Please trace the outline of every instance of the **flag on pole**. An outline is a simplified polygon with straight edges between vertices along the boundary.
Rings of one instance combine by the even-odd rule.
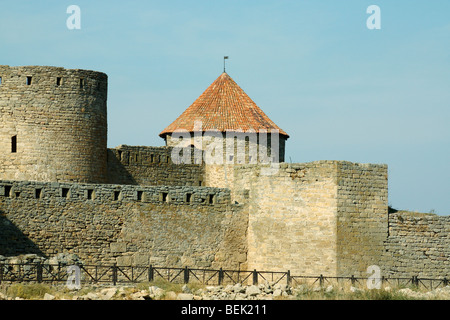
[[[225,71],[225,60],[229,58],[228,56],[224,56],[224,73]]]

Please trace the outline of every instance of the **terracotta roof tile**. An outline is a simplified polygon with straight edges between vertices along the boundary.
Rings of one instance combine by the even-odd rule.
[[[160,133],[161,138],[171,133],[178,129],[184,129],[190,132],[194,132],[194,121],[201,121],[203,131],[218,130],[222,132],[229,131],[245,131],[253,130],[259,133],[262,128],[270,132],[270,129],[278,129],[280,135],[289,136],[271,120],[267,116],[235,82],[228,74],[224,72],[197,98],[194,103],[190,106],[171,124]]]

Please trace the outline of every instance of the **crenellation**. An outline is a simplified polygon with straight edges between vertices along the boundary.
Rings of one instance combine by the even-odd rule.
[[[150,147],[121,145],[116,148],[108,149],[108,182],[112,183],[127,184],[154,185],[166,185],[173,186],[177,185],[196,186],[204,185],[203,173],[204,167],[198,164],[194,164],[193,160],[188,164],[179,165],[172,162],[172,147]]]
[[[0,180],[0,197],[26,200],[30,199],[43,200],[64,200],[68,202],[73,201],[89,201],[93,203],[109,203],[114,201],[127,202],[159,203],[164,202],[161,198],[161,193],[167,193],[170,199],[170,204],[197,205],[209,206],[219,204],[231,204],[230,191],[226,189],[207,187],[173,186],[144,186],[101,184],[83,184],[51,183],[27,181],[14,181]],[[39,197],[36,196],[36,190],[39,190]],[[190,196],[190,200],[186,201],[188,193]],[[141,192],[140,198],[138,201],[138,192]],[[16,196],[17,192],[20,196]],[[118,196],[115,197],[116,192]]]

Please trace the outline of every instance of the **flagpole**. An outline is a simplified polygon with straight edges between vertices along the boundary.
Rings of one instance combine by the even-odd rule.
[[[223,70],[224,74],[226,72],[225,69],[225,60],[228,59],[228,56],[224,56],[224,72]]]

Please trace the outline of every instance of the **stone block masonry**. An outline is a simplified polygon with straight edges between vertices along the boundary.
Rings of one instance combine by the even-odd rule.
[[[260,270],[291,270],[294,274],[315,275],[319,274],[336,275],[356,275],[366,271],[368,265],[379,262],[383,251],[383,243],[386,239],[387,231],[387,165],[358,164],[342,161],[318,161],[310,163],[280,164],[279,170],[270,175],[261,175],[261,167],[251,165],[235,167],[233,195],[238,202],[249,202],[248,258],[250,267]]]
[[[174,164],[172,161],[172,147],[150,147],[121,145],[116,148],[108,149],[108,182],[115,184],[154,185],[181,186],[200,186],[204,185],[203,173],[204,167],[198,164],[194,164],[194,156],[191,157],[192,161],[186,164]]]
[[[384,244],[388,235],[388,185],[387,166],[374,164],[360,164],[348,162],[337,162],[337,214],[336,218],[337,226],[337,262],[338,274],[344,276],[367,276],[367,266],[380,264],[384,250]]]
[[[400,274],[407,276],[417,276],[423,278],[441,278],[446,277],[450,280],[450,216],[440,216],[432,214],[427,214],[399,211],[400,212],[390,213],[388,218],[389,232],[388,238],[385,242],[385,251],[383,255],[382,271],[385,276]]]
[[[293,274],[310,275],[325,274],[336,275],[336,212],[337,208],[336,191],[336,162],[322,161],[302,164],[293,164],[281,163],[278,171],[271,175],[261,175],[261,167],[248,165],[235,168],[234,180],[235,188],[234,193],[238,202],[248,202],[249,208],[248,254],[248,264],[251,269],[283,271],[290,270]]]
[[[107,151],[107,75],[101,72],[53,67],[30,66],[20,67],[0,66],[0,76],[2,80],[0,86],[0,179],[105,183],[107,171],[106,163]]]
[[[117,263],[123,265],[140,265],[213,267],[218,265],[233,268],[245,266],[247,249],[245,239],[247,220],[245,206],[231,204],[229,190],[214,188],[177,186],[179,187],[158,186],[148,187],[138,186],[0,181],[0,215],[1,221],[0,244],[0,255],[13,255],[19,253],[36,253],[46,256],[51,256],[61,252],[75,253],[86,263]]]

